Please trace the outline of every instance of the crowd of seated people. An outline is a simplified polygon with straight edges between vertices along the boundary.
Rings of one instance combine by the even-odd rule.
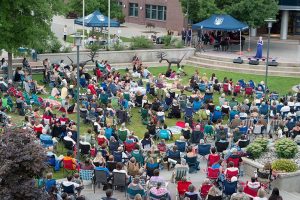
[[[199,156],[208,157],[206,173],[209,180],[206,185],[213,184],[205,193],[209,200],[219,195],[223,189],[232,185],[236,187],[239,177],[243,175],[243,157],[247,155],[244,148],[256,137],[262,137],[270,135],[275,139],[287,137],[300,144],[300,91],[295,95],[281,97],[275,92],[265,96],[267,89],[263,82],[256,85],[253,81],[238,80],[235,84],[231,78],[224,77],[223,81],[219,81],[215,73],[210,78],[196,70],[190,79],[189,84],[178,91],[178,84],[171,88],[166,88],[165,74],[160,74],[156,77],[147,72],[147,68],[140,64],[141,68],[121,74],[109,66],[108,62],[97,62],[94,71],[101,71],[93,76],[88,73],[84,69],[80,69],[80,85],[86,93],[78,95],[74,86],[76,82],[75,72],[62,62],[51,67],[48,61],[44,61],[48,71],[45,77],[47,83],[51,90],[51,96],[46,97],[46,93],[42,96],[35,90],[19,89],[33,78],[31,74],[22,72],[22,68],[16,70],[15,75],[16,80],[7,81],[1,96],[1,124],[12,126],[14,122],[5,118],[10,113],[21,110],[20,114],[25,115],[23,127],[34,134],[52,160],[53,167],[57,170],[77,171],[80,176],[88,171],[97,174],[103,172],[105,177],[104,188],[108,199],[112,199],[112,192],[108,189],[115,185],[120,191],[124,191],[128,185],[131,190],[137,190],[142,189],[155,199],[159,199],[163,196],[170,198],[170,194],[166,182],[166,178],[160,175],[161,170],[169,170],[173,168],[177,180],[181,180],[179,171],[187,173],[201,173],[199,166]],[[135,113],[139,109],[140,121],[133,122],[143,124],[146,131],[141,139],[137,135],[141,134],[127,128],[134,108]],[[71,114],[79,110],[82,123],[89,124],[90,128],[87,133],[78,135],[76,123],[70,119]],[[167,124],[167,118],[174,118],[184,121],[177,140]],[[66,182],[65,187],[73,185],[79,198],[82,188],[80,183],[75,183],[76,176],[71,176]],[[198,199],[201,193],[197,194],[196,186],[190,185],[184,195]],[[67,151],[65,156],[57,156],[57,145],[60,141]],[[141,77],[148,79],[146,84],[139,78],[133,78],[133,73],[139,73]],[[115,179],[121,177],[125,180],[123,185],[116,185]],[[256,180],[250,179],[247,184],[252,189],[256,184]],[[216,93],[221,95],[218,102],[212,97]],[[48,187],[46,191],[55,193],[57,189]],[[78,154],[85,159],[80,160],[74,159]],[[76,98],[80,98],[80,106],[75,103]],[[237,96],[245,96],[241,102]]]

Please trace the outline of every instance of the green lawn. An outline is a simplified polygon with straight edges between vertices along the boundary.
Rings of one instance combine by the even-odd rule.
[[[188,84],[190,76],[194,73],[195,69],[198,69],[201,74],[206,73],[208,78],[214,72],[221,82],[225,76],[228,78],[232,78],[234,82],[240,79],[244,79],[245,81],[252,80],[257,83],[264,80],[264,76],[258,75],[245,74],[222,71],[214,70],[210,69],[202,68],[201,67],[197,68],[190,66],[185,66],[184,69],[188,75],[182,78],[181,83]],[[268,80],[270,91],[276,91],[282,95],[289,93],[293,85],[299,84],[299,78],[291,78],[270,76]],[[146,130],[146,126],[141,124],[140,114],[138,108],[133,108],[131,112],[132,116],[130,124],[127,124],[127,128],[132,131],[134,131],[136,135],[140,138],[143,136]],[[165,73],[167,68],[168,67],[154,67],[149,69],[156,77],[160,73]],[[80,123],[80,134],[85,134],[89,128],[92,128],[91,125]],[[23,118],[15,114],[10,114],[12,118],[15,123],[20,124]],[[176,124],[177,119],[166,119],[166,123],[168,126],[172,126]],[[65,154],[65,149],[59,144],[57,155]],[[63,176],[62,170],[59,172],[55,173],[55,178],[62,178]],[[34,80],[42,80],[42,75],[34,75]],[[68,117],[73,120],[76,120],[76,114],[70,114]],[[214,94],[215,104],[219,96],[219,94]],[[125,74],[125,70],[120,70],[120,74]],[[244,98],[240,96],[237,100],[241,100]],[[58,115],[62,114],[58,111],[55,111]],[[50,91],[49,87],[47,91]],[[151,100],[151,97],[148,98]],[[45,95],[42,97],[46,97]]]

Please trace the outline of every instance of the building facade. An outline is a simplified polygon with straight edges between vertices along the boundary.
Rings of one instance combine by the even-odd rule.
[[[181,5],[179,0],[119,0],[119,3],[122,8],[123,12],[125,15],[125,21],[131,23],[136,23],[142,25],[146,25],[150,23],[158,27],[162,27],[168,30],[176,32],[180,32],[182,28],[187,26],[187,20],[184,14],[183,14]]]
[[[300,0],[281,0],[279,1],[280,17],[280,38],[284,40],[287,39],[287,35],[289,34],[296,35],[300,35]]]

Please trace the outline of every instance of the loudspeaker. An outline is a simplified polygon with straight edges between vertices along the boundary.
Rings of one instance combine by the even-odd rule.
[[[233,59],[233,63],[243,64],[241,63],[243,63],[243,59],[242,61],[241,57],[237,57],[239,58]]]
[[[274,61],[276,60],[271,60],[273,61],[269,62],[269,66],[278,66],[278,62]]]
[[[259,65],[259,60],[250,60],[249,63],[251,65]]]

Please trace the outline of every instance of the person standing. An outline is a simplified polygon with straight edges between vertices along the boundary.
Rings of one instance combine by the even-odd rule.
[[[190,46],[191,45],[192,33],[192,31],[190,27],[186,32],[186,36],[187,44],[185,45]]]
[[[260,36],[258,41],[257,44],[257,49],[255,58],[261,59],[262,57],[263,43],[262,37]]]
[[[184,27],[181,32],[182,43],[183,41],[184,45],[186,41],[186,31]]]
[[[65,25],[63,30],[63,34],[64,36],[63,35],[64,42],[66,42],[67,34],[67,25]]]

